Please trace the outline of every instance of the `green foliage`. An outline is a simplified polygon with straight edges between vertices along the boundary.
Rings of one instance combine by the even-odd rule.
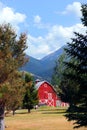
[[[25,33],[20,34],[19,40],[15,32],[10,25],[11,24],[7,24],[5,25],[0,25],[0,84],[4,83],[9,77],[9,75],[13,72],[15,71],[13,70],[18,70],[26,61],[25,54],[24,52],[26,48],[26,34],[23,34]]]
[[[59,94],[62,100],[69,103],[70,106],[69,107],[67,111],[66,117],[67,117],[69,121],[74,120],[76,125],[74,128],[78,128],[84,126],[86,126],[87,128],[87,30],[86,33],[84,35],[76,32],[73,34],[75,34],[75,38],[72,38],[72,42],[67,44],[69,46],[65,49],[67,56],[68,54],[69,60],[70,61],[65,62],[65,68],[63,76],[60,87],[60,94]],[[82,21],[85,26],[87,26],[87,3],[86,5],[82,5],[82,15],[83,13]]]
[[[55,65],[54,71],[51,82],[52,82],[52,83],[57,91],[58,93],[59,91],[59,86],[60,86],[63,75],[64,70],[65,66],[64,65],[64,61],[66,61],[67,57],[66,58],[66,53],[64,53],[61,55],[60,56],[56,62],[56,67]]]
[[[3,24],[1,25],[0,26],[0,94],[2,99],[6,101],[6,106],[9,110],[10,108],[12,109],[16,109],[20,103],[17,103],[17,100],[19,100],[21,101],[19,97],[21,97],[22,93],[20,92],[21,88],[23,85],[22,80],[17,71],[18,71],[18,69],[24,65],[27,61],[27,59],[25,57],[25,53],[26,47],[27,49],[26,42],[27,38],[25,33],[21,33],[19,37],[17,35],[14,30],[11,26],[10,24]],[[12,105],[13,103],[14,105],[14,106]]]
[[[38,104],[37,89],[36,91],[35,85],[33,79],[33,77],[28,73],[26,73],[25,76],[25,80],[26,90],[23,101],[23,107],[28,109],[28,111],[29,113],[31,109],[37,104]]]
[[[81,8],[82,14],[82,20],[81,18],[83,25],[87,27],[87,4],[83,4],[85,5],[82,5],[82,10]]]
[[[21,72],[16,71],[14,74],[14,75],[11,76],[9,80],[9,84],[10,82],[9,86],[8,97],[6,101],[6,109],[8,110],[12,110],[14,115],[15,110],[16,110],[20,107],[22,106],[22,102],[24,95],[25,92],[24,81],[23,81]]]

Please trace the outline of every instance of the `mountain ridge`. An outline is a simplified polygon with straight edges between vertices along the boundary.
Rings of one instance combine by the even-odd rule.
[[[26,56],[30,59],[29,60],[21,69],[24,71],[30,72],[31,73],[40,77],[42,77],[42,79],[46,80],[51,81],[52,76],[54,69],[56,61],[64,51],[64,47],[66,46],[64,46],[54,52],[46,56],[39,60],[31,56],[27,56],[29,55]]]

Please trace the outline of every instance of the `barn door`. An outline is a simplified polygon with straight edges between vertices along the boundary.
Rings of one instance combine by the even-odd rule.
[[[52,97],[52,93],[48,93],[48,105],[50,106],[54,106],[54,101]]]

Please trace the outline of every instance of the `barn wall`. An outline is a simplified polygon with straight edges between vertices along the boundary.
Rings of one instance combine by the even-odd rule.
[[[49,84],[45,82],[39,87],[38,94],[38,96],[41,103],[44,104],[48,105],[49,106],[56,106],[57,100],[59,100],[59,99],[56,93],[50,84]]]

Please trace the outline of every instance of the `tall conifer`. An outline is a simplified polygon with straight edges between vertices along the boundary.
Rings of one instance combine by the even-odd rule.
[[[62,100],[68,102],[70,106],[69,107],[67,111],[66,118],[67,116],[68,120],[74,120],[76,125],[75,128],[85,126],[87,127],[87,30],[86,30],[85,34],[81,34],[76,32],[73,34],[75,34],[75,38],[71,38],[72,42],[67,44],[69,46],[65,49],[67,56],[68,54],[69,60],[68,62],[65,62],[65,66],[66,68],[63,75],[63,79],[61,83],[60,90],[60,95]],[[82,14],[82,22],[87,29],[87,5],[87,4],[83,5],[82,6],[82,10],[81,8]]]

